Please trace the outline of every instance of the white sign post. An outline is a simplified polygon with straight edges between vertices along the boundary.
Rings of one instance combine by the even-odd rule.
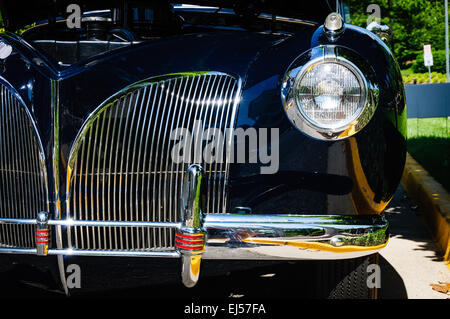
[[[424,45],[423,50],[424,48],[424,63],[426,67],[427,65],[429,72],[429,77],[430,83],[432,83],[431,74],[431,66],[433,66],[433,58],[431,49],[431,45]]]
[[[448,16],[448,0],[445,0],[445,32],[446,52],[446,82],[450,82],[450,70],[449,51],[449,35]]]

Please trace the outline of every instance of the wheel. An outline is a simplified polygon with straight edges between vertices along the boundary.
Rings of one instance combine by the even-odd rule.
[[[374,271],[379,271],[378,264],[378,254],[369,255],[369,256],[352,259],[317,262],[314,266],[314,276],[310,276],[314,281],[312,284],[314,288],[313,290],[315,298],[340,299],[377,299],[376,275]]]

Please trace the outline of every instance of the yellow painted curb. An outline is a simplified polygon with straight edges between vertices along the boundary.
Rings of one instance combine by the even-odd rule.
[[[425,169],[408,154],[407,155],[405,167],[402,177],[401,183],[408,195],[423,211],[423,218],[427,227],[430,231],[438,249],[442,252],[444,260],[450,268],[450,196],[443,186],[433,179]]]

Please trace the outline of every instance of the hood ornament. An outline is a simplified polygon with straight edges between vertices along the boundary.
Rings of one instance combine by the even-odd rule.
[[[335,41],[338,37],[345,29],[344,22],[340,14],[335,12],[329,14],[325,20],[324,27],[325,34],[326,34],[330,41]]]

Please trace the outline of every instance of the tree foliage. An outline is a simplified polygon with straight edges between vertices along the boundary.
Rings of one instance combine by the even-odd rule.
[[[381,9],[381,22],[390,26],[393,34],[392,49],[397,60],[402,68],[409,68],[421,53],[423,62],[423,44],[431,44],[433,53],[437,50],[445,50],[445,12],[443,0],[343,0],[349,5],[352,16],[352,22],[350,23],[363,27],[367,27],[367,20],[371,14],[367,12],[367,7],[371,4],[378,4]],[[436,59],[435,63],[442,63],[442,59]],[[443,66],[436,65],[439,69]],[[445,57],[444,59],[444,70],[445,68]]]

